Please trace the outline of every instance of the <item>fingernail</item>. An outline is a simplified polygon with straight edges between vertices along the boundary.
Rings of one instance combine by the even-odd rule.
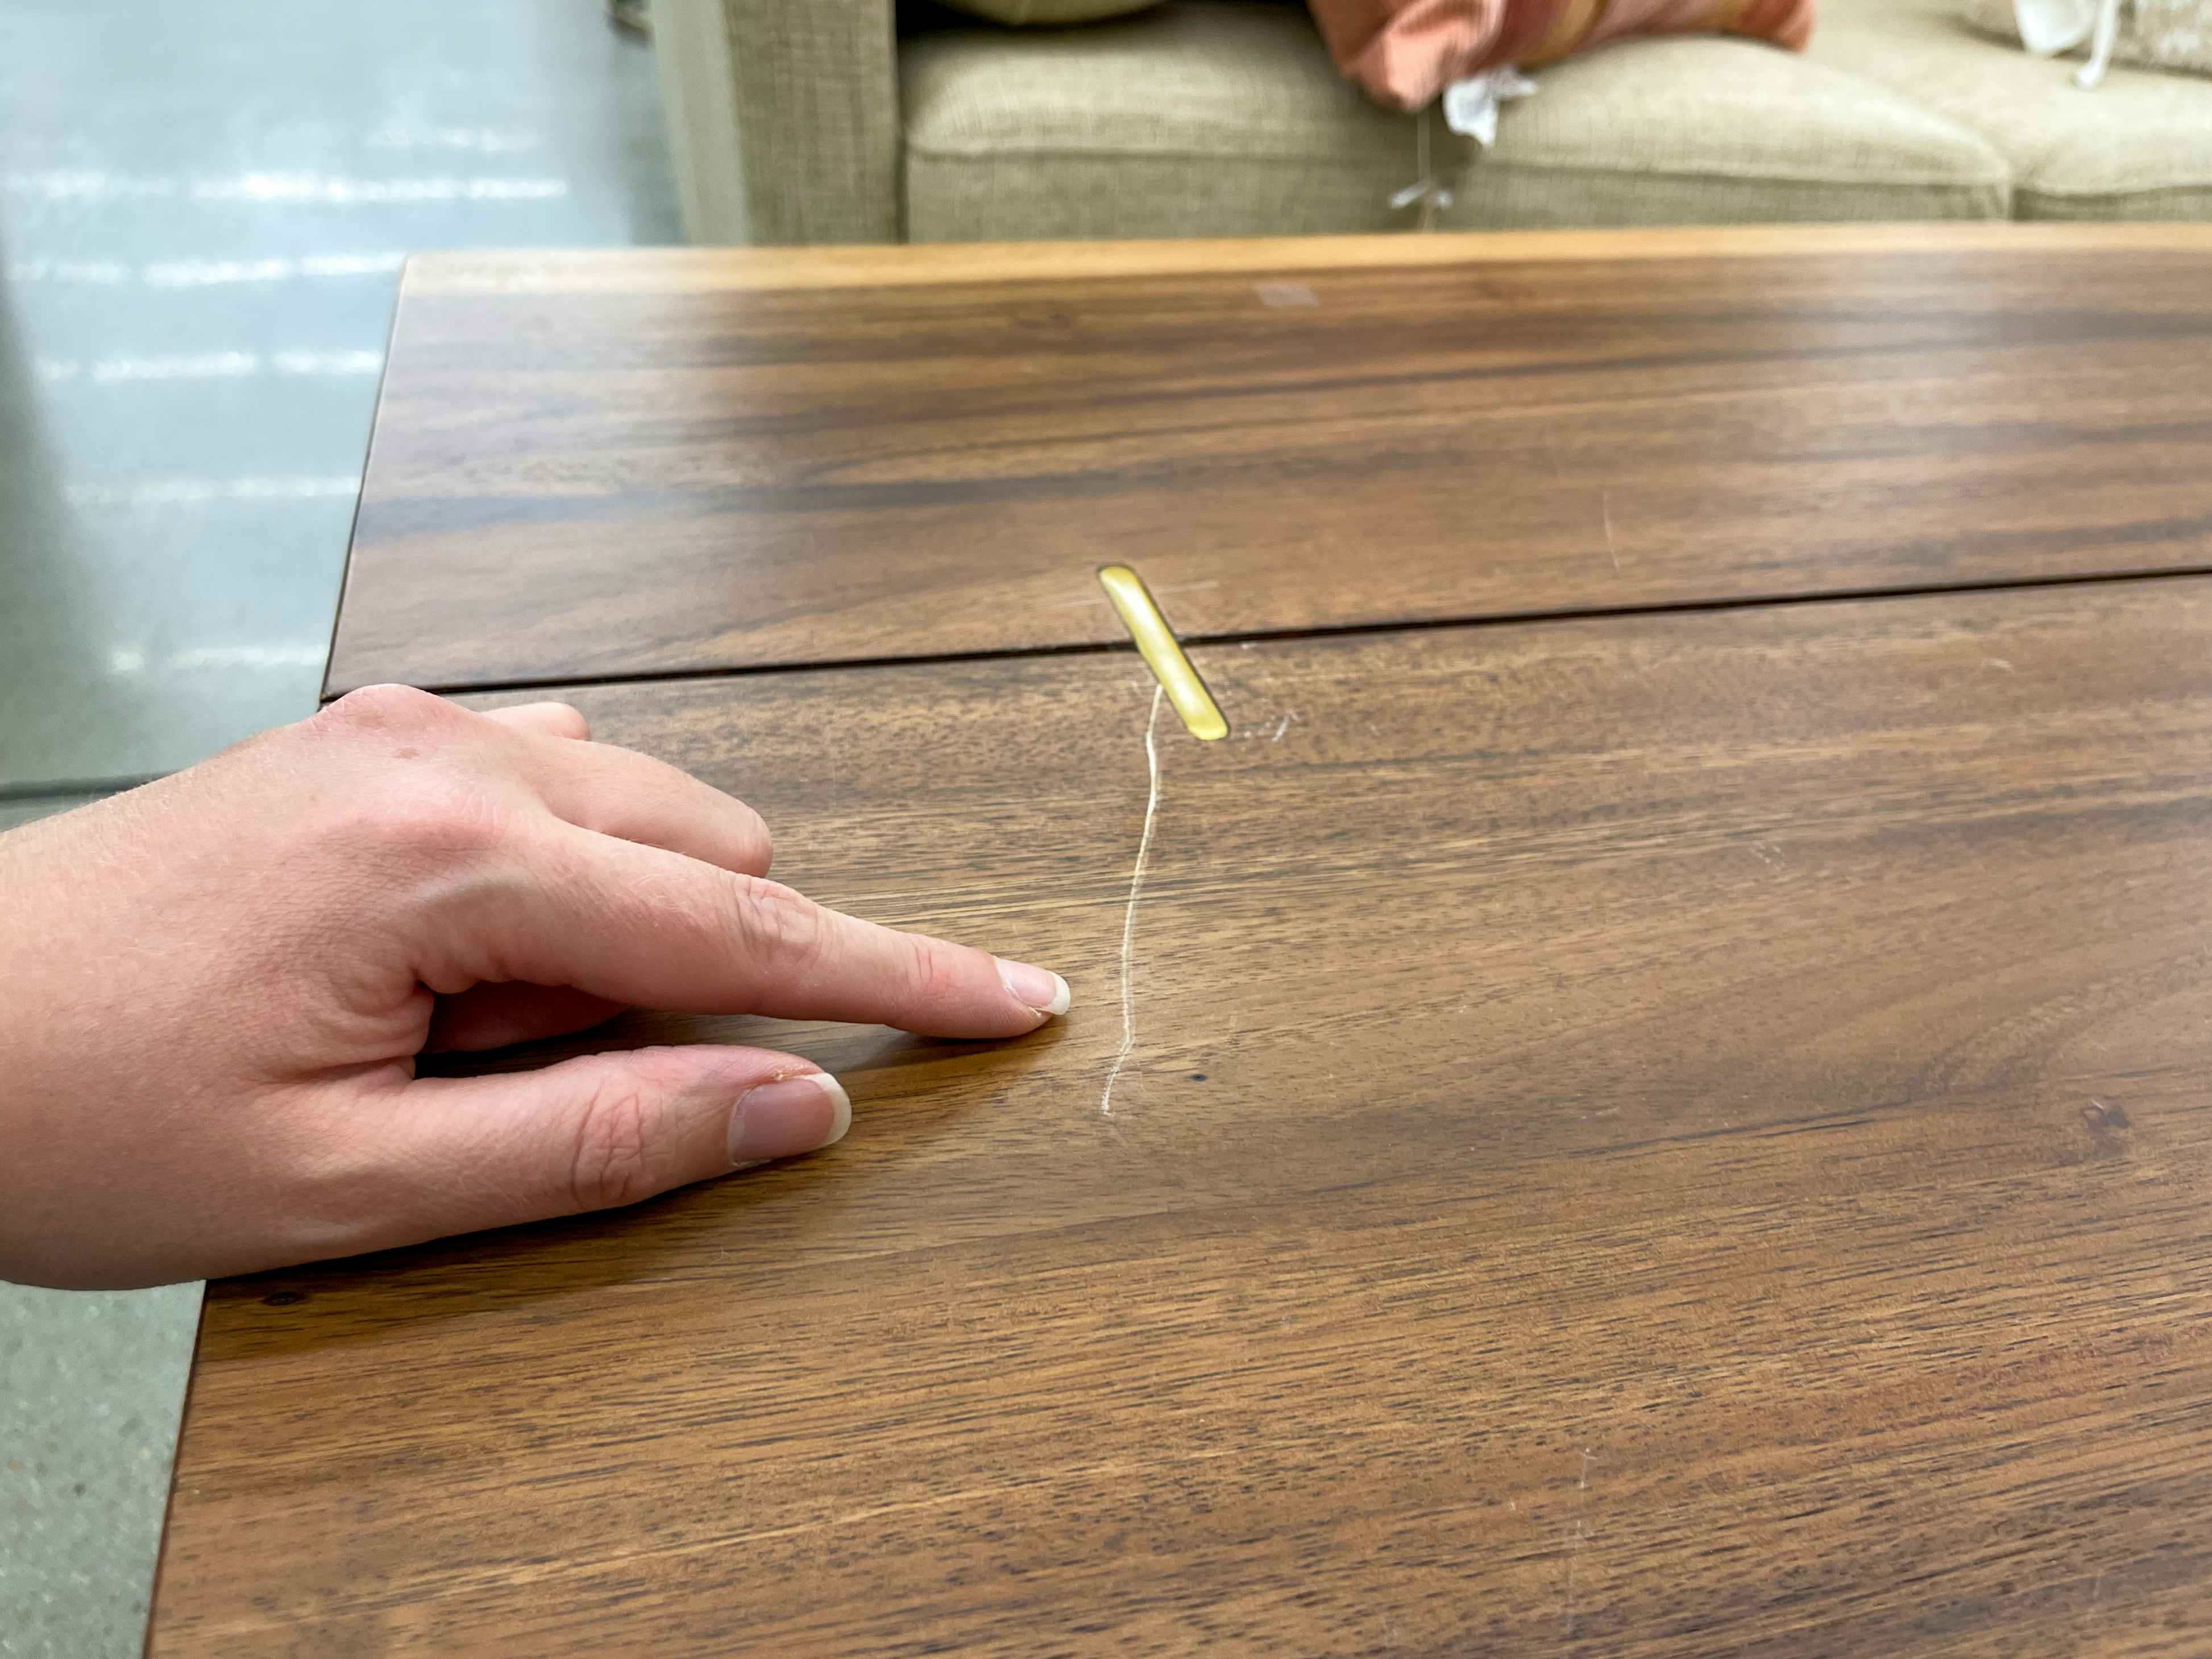
[[[999,958],[998,963],[1002,981],[1010,993],[1026,1007],[1051,1017],[1065,1014],[1071,1005],[1072,993],[1066,981],[1059,975],[1030,964]]]
[[[834,1144],[847,1133],[852,1119],[849,1098],[836,1079],[823,1073],[801,1073],[759,1085],[742,1096],[732,1110],[729,1133],[729,1155],[732,1166],[744,1166],[805,1153]]]

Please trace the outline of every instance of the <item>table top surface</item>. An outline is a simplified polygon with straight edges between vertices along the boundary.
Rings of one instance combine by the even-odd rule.
[[[1194,651],[1234,730],[1201,745],[1163,714],[1133,654],[1077,653],[586,686],[569,693],[604,738],[656,752],[757,803],[778,832],[779,872],[827,902],[1062,967],[1078,995],[1064,1023],[1007,1045],[953,1045],[856,1029],[632,1016],[613,1041],[732,1036],[795,1047],[846,1079],[858,1115],[837,1148],[625,1212],[210,1287],[152,1635],[156,1655],[729,1653],[2144,1653],[2201,1650],[2212,1620],[2203,1524],[2212,1494],[2212,1117],[2203,1106],[2212,1067],[2212,581],[2166,578],[1244,641]],[[1156,825],[1140,893],[1133,869],[1148,806]]]
[[[1102,562],[1137,562],[1190,639],[2202,568],[2212,526],[2212,379],[2175,366],[2212,360],[2212,227],[1964,225],[890,250],[743,250],[430,256],[406,274],[326,690],[393,678],[443,690],[1105,645],[1121,637],[1090,576]]]

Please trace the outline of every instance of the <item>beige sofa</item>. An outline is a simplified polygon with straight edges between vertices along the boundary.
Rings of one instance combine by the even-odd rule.
[[[1417,118],[1378,110],[1337,76],[1299,0],[1177,0],[1121,21],[1059,29],[1006,29],[893,0],[656,0],[655,18],[678,181],[696,241],[817,242],[1271,234],[1387,230],[1413,222],[1389,198],[1417,177]],[[1950,218],[2212,219],[2212,78],[2118,70],[2094,93],[2073,88],[2069,69],[1972,33],[1956,21],[1957,0],[1826,0],[1812,50],[1802,58],[1735,39],[1691,38],[1622,41],[1541,71],[1536,96],[1506,108],[1495,148],[1483,152],[1430,118],[1432,155],[1453,198],[1439,218],[1445,228]]]

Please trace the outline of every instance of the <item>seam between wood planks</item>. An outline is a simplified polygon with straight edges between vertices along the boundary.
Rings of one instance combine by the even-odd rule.
[[[1875,586],[1803,594],[1772,595],[1437,617],[1184,634],[1178,636],[1187,648],[1389,634],[1541,625],[1616,619],[2066,588],[2100,585],[2192,580],[2212,576],[2212,564],[2187,567],[1902,586]],[[425,680],[419,688],[444,696],[470,696],[902,666],[926,666],[1136,652],[1125,639],[965,651],[872,656],[464,682]],[[346,693],[325,691],[320,701],[326,704]]]

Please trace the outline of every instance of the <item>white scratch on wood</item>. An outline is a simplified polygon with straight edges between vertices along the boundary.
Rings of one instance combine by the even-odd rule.
[[[1146,734],[1146,745],[1148,769],[1148,798],[1127,904],[1121,954],[1121,993],[1123,1027],[1122,1042],[1109,1073],[1102,1096],[1101,1115],[1111,1118],[1111,1097],[1116,1083],[1133,1051],[1135,1037],[1133,973],[1136,917],[1161,794],[1160,772],[1157,741],[1158,717],[1164,697],[1164,687],[1155,686]]]
[[[1616,574],[1620,573],[1621,568],[1617,551],[1609,506],[1609,490],[1601,490],[1601,514],[1607,553]]]
[[[1564,1614],[1564,1635],[1571,1638],[1574,1625],[1574,1581],[1579,1558],[1587,1534],[1585,1523],[1577,1519],[1574,1524],[1566,1583]]]
[[[1588,1477],[1591,1465],[1599,1460],[1588,1448],[1581,1449],[1581,1468],[1576,1488],[1584,1495],[1578,1500],[1580,1513],[1574,1522],[1569,1549],[1569,1561],[1565,1597],[1563,1636],[1571,1639],[1573,1632],[1575,1616],[1574,1601],[1575,1580],[1580,1557],[1590,1534],[1586,1517],[1589,1505]]]

